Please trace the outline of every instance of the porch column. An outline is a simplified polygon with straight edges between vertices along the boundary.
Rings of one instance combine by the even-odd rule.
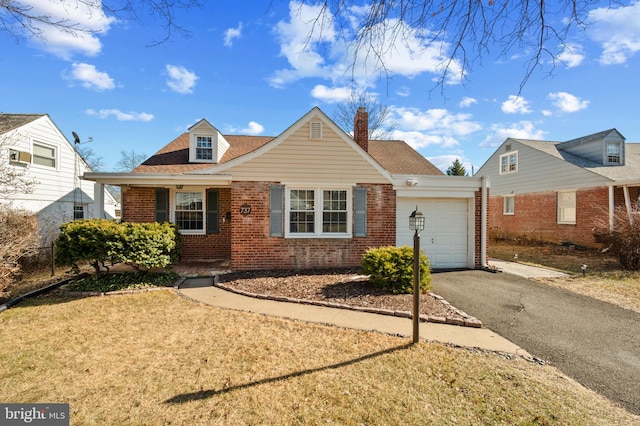
[[[487,259],[487,206],[488,201],[487,192],[487,182],[488,178],[484,175],[481,179],[481,246],[481,263],[483,268],[487,267],[488,264]]]
[[[629,222],[632,226],[633,224],[633,217],[631,209],[630,198],[629,193],[629,189],[627,185],[623,185],[623,191],[625,202],[625,206],[627,211]]]
[[[614,195],[615,187],[613,186],[609,186],[608,191],[609,189],[609,227],[610,231],[613,231],[614,227],[614,216],[615,210]]]
[[[95,181],[94,186],[94,212],[95,218],[101,218],[99,219],[105,218],[104,207],[104,184]]]

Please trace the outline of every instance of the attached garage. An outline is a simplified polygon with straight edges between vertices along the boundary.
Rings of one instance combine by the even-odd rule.
[[[428,256],[432,269],[441,269],[474,268],[479,266],[476,258],[486,256],[481,247],[486,246],[486,241],[476,241],[476,234],[481,234],[477,228],[487,219],[476,220],[482,212],[476,210],[476,197],[481,187],[481,179],[443,176],[439,177],[409,178],[403,176],[395,186],[397,198],[396,217],[396,246],[413,246],[414,232],[409,229],[409,217],[416,208],[425,215],[425,229],[421,232],[420,248]],[[487,264],[483,258],[479,264]]]

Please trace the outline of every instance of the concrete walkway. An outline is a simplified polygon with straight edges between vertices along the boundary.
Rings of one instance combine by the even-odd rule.
[[[527,278],[544,277],[548,278],[557,277],[564,277],[569,276],[568,274],[549,269],[531,266],[519,263],[511,262],[495,259],[489,259],[488,263],[490,266],[495,268],[499,271]]]
[[[184,297],[213,306],[308,322],[369,331],[375,331],[387,334],[412,337],[412,319],[342,309],[253,298],[226,291],[212,285],[214,278],[208,277],[188,278],[178,290]],[[485,350],[508,353],[531,358],[525,350],[487,329],[424,322],[420,324],[420,339],[459,346],[479,348]]]

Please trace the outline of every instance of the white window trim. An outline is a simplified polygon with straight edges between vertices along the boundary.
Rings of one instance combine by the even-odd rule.
[[[503,197],[503,215],[514,215],[515,213],[515,196],[513,195],[506,195],[504,196]],[[508,199],[512,199],[513,201],[513,211],[509,212],[507,210],[507,204],[506,200]]]
[[[500,155],[499,160],[499,174],[501,175],[505,174],[509,174],[518,172],[519,168],[519,164],[518,151],[510,151],[510,152]],[[516,160],[515,163],[515,170],[511,170],[503,171],[502,168],[502,159],[507,156],[507,167],[509,164],[509,157],[515,155]]]
[[[557,224],[575,225],[577,221],[577,192],[574,190],[570,190],[566,191],[557,191]],[[563,208],[567,208],[565,206],[561,206],[560,199],[560,195],[565,193],[573,194],[574,198],[574,207],[573,205],[574,213],[574,221],[561,221],[561,216],[562,218],[561,212]]]
[[[285,187],[285,238],[328,238],[352,238],[353,216],[353,186],[346,187],[331,185],[321,187],[313,186],[314,187],[306,186],[293,185]],[[312,233],[294,233],[290,232],[290,194],[292,190],[314,190],[315,204],[316,208],[314,212],[314,220],[316,232]],[[322,199],[324,190],[335,190],[346,191],[347,205],[347,232],[343,233],[323,233],[322,230],[323,209],[322,211],[323,201]]]
[[[198,192],[202,194],[203,206],[203,228],[200,230],[187,230],[179,229],[179,233],[183,235],[206,235],[207,226],[206,193],[206,187],[186,187],[182,189],[176,189],[174,188],[170,189],[170,210],[169,219],[170,223],[177,225],[176,220],[176,205],[177,193],[182,192]]]
[[[195,161],[200,162],[214,162],[215,156],[215,147],[216,149],[215,139],[213,135],[203,134],[194,134],[194,151]],[[211,148],[198,148],[198,138],[211,138]],[[211,158],[209,159],[202,158],[198,158],[198,149],[209,149],[211,152]]]
[[[31,166],[32,166],[46,170],[59,170],[60,165],[59,156],[59,151],[58,146],[34,140],[31,140]],[[41,146],[41,147],[53,149],[54,155],[55,166],[53,167],[36,163],[35,160],[35,145]]]
[[[604,164],[607,165],[623,165],[624,161],[623,160],[623,146],[621,142],[615,141],[605,141],[604,146]],[[612,162],[608,161],[609,156],[608,149],[608,145],[618,145],[619,155],[618,153],[619,158],[619,162]]]

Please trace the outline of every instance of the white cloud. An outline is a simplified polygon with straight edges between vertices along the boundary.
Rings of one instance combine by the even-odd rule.
[[[492,125],[490,133],[480,145],[482,147],[496,147],[503,143],[508,138],[522,139],[543,140],[546,132],[535,128],[535,124],[530,121],[520,121],[520,122],[507,125],[497,124]]]
[[[585,57],[582,51],[582,47],[580,45],[572,44],[565,45],[563,50],[557,57],[557,59],[564,63],[568,68],[572,68],[580,65],[583,61]]]
[[[98,37],[107,33],[111,25],[116,22],[115,18],[106,16],[102,9],[100,1],[85,1],[81,2],[74,0],[46,1],[38,0],[21,0],[20,3],[30,8],[29,13],[35,16],[47,16],[51,22],[59,22],[71,29],[67,31],[63,30],[60,25],[47,25],[36,20],[32,21],[33,26],[41,32],[42,48],[47,51],[66,60],[70,59],[75,52],[88,56],[95,56],[100,52],[102,45]]]
[[[278,22],[274,30],[280,45],[281,56],[285,57],[289,64],[288,68],[278,70],[268,80],[273,87],[282,87],[289,83],[303,78],[316,77],[331,79],[334,83],[352,79],[361,87],[371,86],[373,81],[378,78],[383,68],[386,75],[401,75],[412,77],[425,73],[433,73],[439,77],[444,70],[443,66],[448,65],[447,82],[451,84],[458,83],[462,74],[462,68],[458,61],[447,62],[448,45],[435,39],[424,30],[420,32],[395,19],[388,20],[371,29],[368,33],[371,38],[364,41],[363,45],[375,46],[377,54],[372,51],[361,50],[355,55],[353,39],[356,35],[350,33],[346,23],[356,30],[367,15],[365,8],[343,8],[344,16],[334,17],[329,10],[318,6],[307,5],[297,1],[290,1],[289,6],[289,16],[287,20]],[[342,37],[338,37],[335,25],[339,20],[346,24],[340,28]],[[405,35],[402,37],[393,37],[391,33],[392,29]]]
[[[115,88],[114,80],[105,72],[98,71],[94,65],[83,63],[73,63],[71,73],[62,76],[68,80],[74,80],[79,82],[85,88],[97,91],[111,90]]]
[[[501,109],[504,113],[509,114],[517,114],[515,113],[523,114],[531,113],[531,109],[529,107],[529,102],[522,97],[523,96],[510,95],[508,99],[502,103]]]
[[[143,112],[141,113],[130,112],[126,113],[121,111],[117,109],[101,109],[97,111],[93,109],[88,109],[84,112],[88,115],[97,117],[101,119],[106,119],[112,116],[116,118],[116,120],[121,121],[137,121],[148,122],[154,119],[154,115]]]
[[[561,112],[565,112],[570,113],[579,111],[588,107],[589,101],[583,100],[573,95],[566,92],[555,92],[553,93],[549,93],[548,97],[552,102]]]
[[[396,94],[401,97],[406,97],[410,96],[411,92],[410,88],[404,86],[397,90]]]
[[[474,104],[477,104],[478,102],[475,98],[469,97],[463,97],[459,104],[460,107],[463,108],[469,107]]]
[[[459,144],[458,138],[466,136],[481,129],[481,125],[471,120],[471,114],[454,114],[445,109],[431,109],[424,111],[414,108],[401,108],[391,107],[393,120],[397,125],[391,136],[394,139],[404,140],[415,149],[419,149],[433,145],[438,145],[444,147],[451,147]]]
[[[249,123],[247,128],[243,129],[240,130],[240,133],[250,135],[258,135],[264,132],[264,127],[258,123],[254,121],[249,122]]]
[[[351,96],[352,90],[346,87],[338,87],[330,88],[326,86],[322,85],[317,85],[312,89],[311,94],[314,98],[322,100],[329,103],[333,103],[346,101]]]
[[[181,66],[170,65],[166,65],[166,70],[169,76],[169,78],[166,83],[169,88],[178,93],[185,94],[193,93],[196,82],[199,77],[194,73]]]
[[[640,2],[636,1],[629,5],[616,8],[605,7],[592,10],[589,14],[589,19],[592,23],[587,32],[587,35],[596,42],[600,43],[603,51],[599,61],[603,64],[620,64],[624,63],[634,54],[640,50]]]
[[[240,21],[237,28],[230,28],[225,31],[224,41],[224,45],[228,47],[232,47],[233,41],[234,39],[239,38],[241,37],[242,33],[243,24]]]

